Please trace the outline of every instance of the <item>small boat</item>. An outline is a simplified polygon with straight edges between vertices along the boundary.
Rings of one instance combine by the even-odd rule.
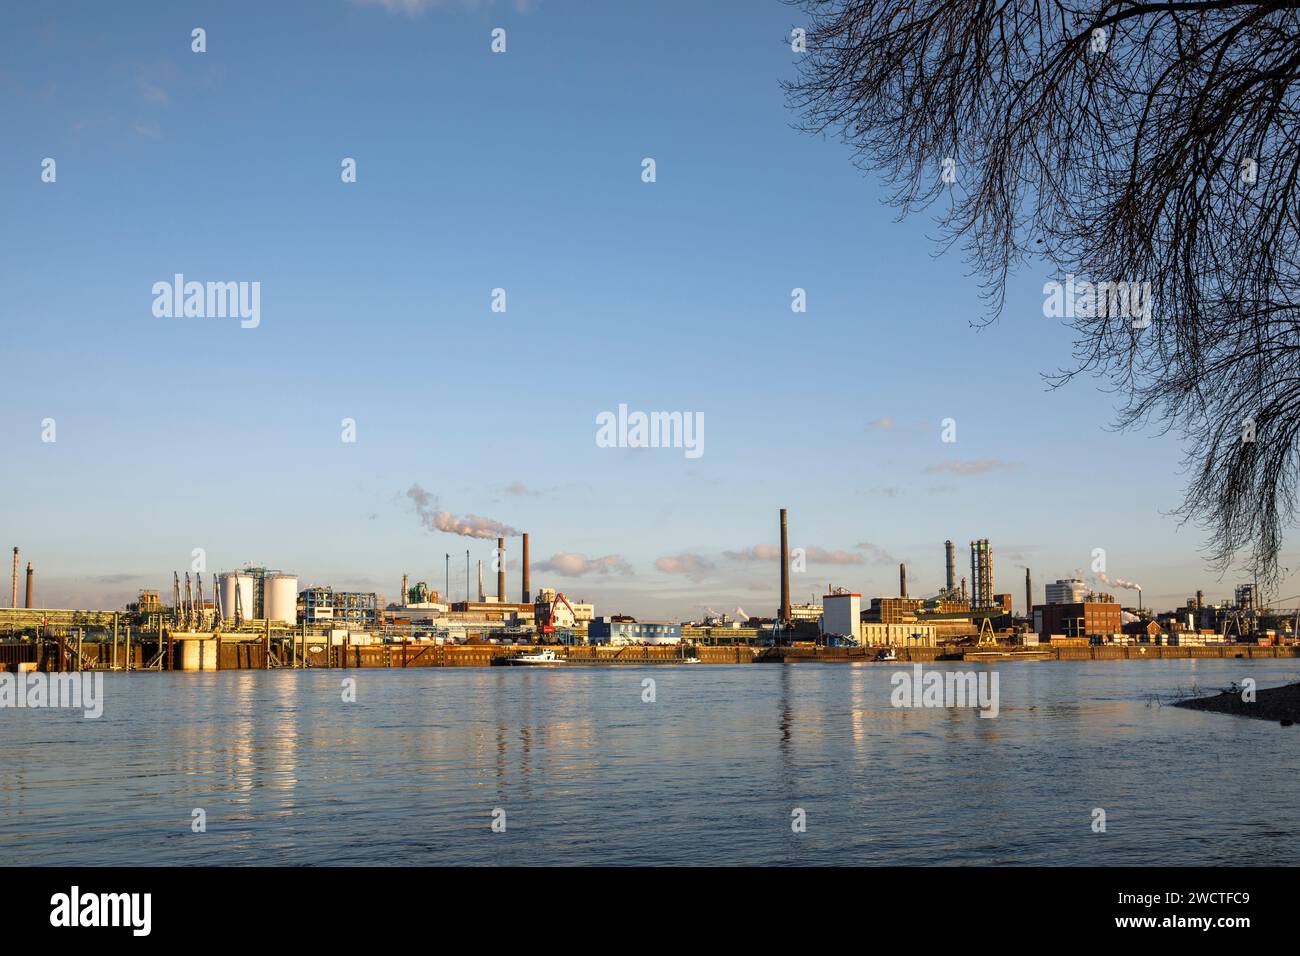
[[[689,657],[687,658],[683,658],[679,660],[679,663],[686,664],[697,664],[702,663],[698,657]]]
[[[536,653],[514,656],[507,659],[509,664],[522,666],[531,665],[555,665],[567,663],[566,659],[557,656],[553,651],[548,649]]]
[[[878,653],[874,659],[875,661],[880,662],[897,661],[897,656],[893,648],[885,648]]]

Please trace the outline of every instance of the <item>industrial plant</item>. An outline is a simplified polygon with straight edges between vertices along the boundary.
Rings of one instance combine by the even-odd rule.
[[[994,548],[987,537],[969,541],[969,577],[957,578],[957,547],[951,539],[943,542],[943,587],[928,597],[909,592],[907,563],[899,564],[898,594],[868,596],[846,585],[827,584],[820,602],[792,603],[789,514],[779,509],[780,555],[775,616],[708,614],[700,621],[646,620],[623,614],[597,615],[595,605],[552,587],[532,588],[529,534],[523,533],[517,590],[512,601],[508,588],[506,538],[498,537],[491,559],[496,579],[492,594],[485,589],[484,561],[464,552],[464,599],[450,600],[453,555],[444,554],[442,590],[403,574],[396,601],[384,602],[378,593],[340,590],[325,584],[301,585],[296,573],[254,565],[212,574],[206,592],[204,574],[172,572],[170,601],[163,601],[161,590],[144,590],[122,610],[47,609],[38,605],[33,561],[22,571],[20,549],[14,546],[9,608],[0,608],[0,665],[12,670],[203,670],[339,667],[480,666],[517,663],[621,664],[978,659],[991,656],[1044,660],[1226,656],[1299,656],[1300,611],[1263,604],[1253,583],[1237,586],[1232,601],[1208,604],[1200,590],[1180,608],[1157,613],[1143,607],[1141,589],[1127,581],[1115,582],[1137,594],[1136,607],[1122,606],[1113,595],[1075,576],[1045,583],[1042,602],[1035,600],[1032,572],[1025,566],[1023,604],[1017,612],[1011,592],[996,590]]]

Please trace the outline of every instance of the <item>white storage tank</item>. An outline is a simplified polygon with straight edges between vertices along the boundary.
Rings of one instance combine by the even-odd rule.
[[[298,580],[296,576],[279,573],[271,573],[264,576],[264,604],[266,619],[273,621],[279,621],[291,626],[296,626],[297,620]]]
[[[219,576],[219,601],[223,621],[228,625],[235,621],[236,601],[236,591],[238,587],[238,600],[240,611],[240,617],[244,620],[252,620],[254,604],[254,580],[251,575],[233,572],[228,572]]]

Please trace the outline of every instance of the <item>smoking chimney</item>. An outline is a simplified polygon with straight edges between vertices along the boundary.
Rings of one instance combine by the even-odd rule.
[[[26,585],[25,606],[28,610],[33,608],[34,578],[34,573],[32,563],[28,561],[26,572]]]
[[[1026,616],[1032,623],[1033,615],[1033,596],[1031,574],[1030,569],[1026,567],[1025,572],[1026,604]]]
[[[497,596],[498,603],[506,603],[505,582],[505,560],[504,537],[498,537],[497,553],[498,571]]]
[[[780,577],[781,587],[781,600],[779,613],[780,623],[787,625],[790,623],[789,572],[789,550],[788,543],[787,510],[783,508],[780,511],[780,529],[781,573]]]
[[[18,579],[19,559],[19,549],[16,545],[13,549],[12,588],[11,607],[17,608]]]
[[[900,580],[900,597],[906,599],[908,595],[907,588],[907,576],[906,565],[904,562],[900,562],[899,568]]]
[[[946,585],[947,591],[951,594],[955,588],[955,550],[953,540],[945,540],[946,569]]]
[[[531,603],[530,585],[529,552],[529,537],[528,533],[523,533],[522,538],[522,603],[527,604]]]
[[[400,605],[404,607],[408,605],[409,597],[408,575],[404,574],[402,577],[401,591],[400,596]]]
[[[485,597],[483,571],[483,564],[481,560],[478,561],[478,599],[479,603],[485,603]]]

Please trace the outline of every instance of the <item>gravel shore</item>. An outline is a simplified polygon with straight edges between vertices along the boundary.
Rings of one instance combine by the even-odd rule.
[[[1300,721],[1300,682],[1281,687],[1257,690],[1255,702],[1243,702],[1241,692],[1226,691],[1214,696],[1194,698],[1176,702],[1174,706],[1197,710],[1277,721],[1287,725]]]

